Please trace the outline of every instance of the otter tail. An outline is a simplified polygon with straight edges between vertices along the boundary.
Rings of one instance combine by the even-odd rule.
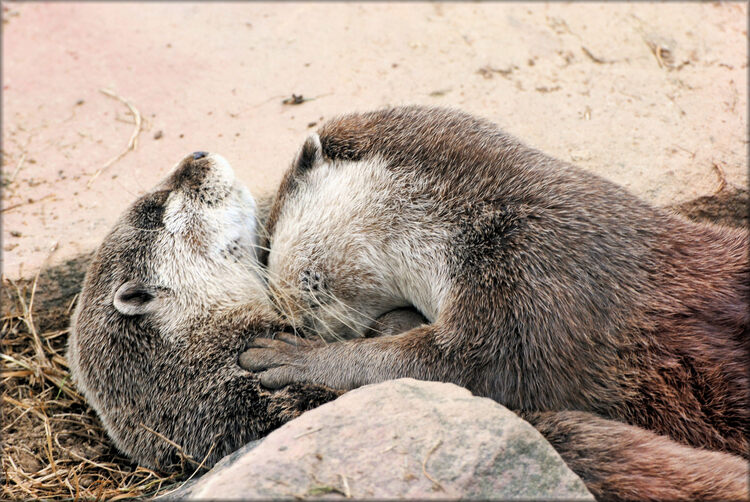
[[[738,456],[721,452],[692,448],[646,430],[583,412],[564,411],[560,412],[525,412],[520,415],[535,426],[559,453],[566,463],[584,482],[598,500],[750,500],[749,463]]]

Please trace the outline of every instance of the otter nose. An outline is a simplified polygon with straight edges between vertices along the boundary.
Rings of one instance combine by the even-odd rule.
[[[184,187],[197,188],[202,185],[207,178],[214,169],[213,162],[211,162],[209,153],[201,151],[196,151],[186,155],[175,168],[168,179],[166,181],[168,186],[172,188]]]

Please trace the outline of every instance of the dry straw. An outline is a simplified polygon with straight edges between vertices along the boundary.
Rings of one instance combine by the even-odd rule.
[[[69,317],[75,298],[67,299],[68,306],[49,313],[35,311],[35,296],[43,295],[44,291],[37,291],[38,276],[32,281],[17,283],[6,281],[3,285],[0,368],[2,381],[1,421],[3,444],[2,450],[1,499],[112,500],[157,495],[175,488],[183,478],[194,470],[192,465],[175,466],[175,470],[169,473],[154,471],[131,463],[114,448],[94,412],[72,385],[64,355],[67,338]]]

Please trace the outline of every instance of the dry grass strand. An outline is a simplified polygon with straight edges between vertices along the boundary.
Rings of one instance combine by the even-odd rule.
[[[157,472],[134,464],[118,452],[113,446],[95,413],[71,384],[67,364],[63,356],[68,333],[67,322],[74,301],[65,297],[61,310],[64,315],[53,316],[35,310],[45,292],[38,275],[31,281],[6,282],[1,321],[0,378],[3,384],[0,406],[3,442],[0,478],[0,499],[72,500],[116,500],[157,495],[178,486],[180,480],[198,469],[177,468],[173,473]]]

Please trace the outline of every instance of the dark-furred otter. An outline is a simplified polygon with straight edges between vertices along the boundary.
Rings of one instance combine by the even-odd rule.
[[[258,338],[241,358],[242,366],[258,372],[263,386],[275,388],[294,382],[309,382],[341,389],[402,377],[453,382],[522,412],[578,410],[641,427],[686,445],[749,457],[750,391],[748,380],[750,269],[748,265],[748,231],[695,223],[646,203],[615,184],[530,148],[486,121],[446,109],[404,107],[337,117],[307,140],[281,184],[270,212],[263,262],[268,264],[269,286],[287,320],[316,332],[360,337],[381,313],[413,304],[430,322],[393,337],[362,338],[296,349],[281,341]]]

